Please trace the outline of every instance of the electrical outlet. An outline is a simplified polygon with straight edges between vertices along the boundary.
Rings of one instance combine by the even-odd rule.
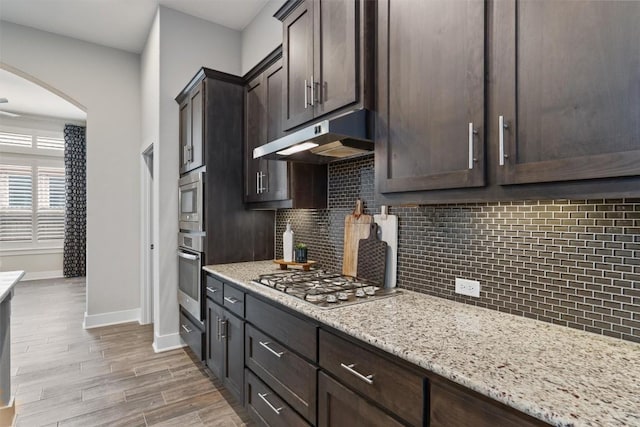
[[[480,282],[478,281],[471,280],[459,278],[455,278],[455,293],[458,294],[470,296],[478,298],[480,297]]]

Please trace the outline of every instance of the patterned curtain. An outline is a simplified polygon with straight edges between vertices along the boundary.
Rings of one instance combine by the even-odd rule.
[[[65,145],[65,190],[66,196],[65,231],[63,262],[63,273],[65,277],[77,277],[86,275],[86,146],[85,127],[70,125],[65,125],[64,133]]]

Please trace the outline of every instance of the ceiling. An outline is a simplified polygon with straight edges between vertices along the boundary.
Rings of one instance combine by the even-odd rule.
[[[0,0],[0,20],[14,23],[73,38],[135,53],[141,53],[143,49],[158,6],[162,5],[235,30],[243,30],[266,4],[269,0]],[[87,115],[74,105],[45,89],[10,72],[0,69],[0,98],[7,98],[9,103],[0,103],[0,111],[84,121]]]
[[[79,108],[55,94],[34,83],[0,68],[0,98],[7,98],[9,103],[0,103],[0,111],[5,111],[20,114],[53,117],[78,121],[86,121],[86,113]],[[7,117],[0,114],[0,118]]]
[[[141,53],[158,6],[162,5],[236,30],[243,30],[266,4],[269,0],[0,0],[0,19],[57,34],[135,53]]]

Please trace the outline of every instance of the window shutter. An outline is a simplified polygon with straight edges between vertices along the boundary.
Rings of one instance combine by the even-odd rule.
[[[64,150],[64,137],[57,137],[37,136],[36,139],[37,149],[59,150]]]
[[[0,241],[32,241],[33,237],[33,193],[32,170],[32,166],[21,166],[0,164]]]
[[[12,147],[22,147],[31,148],[33,143],[33,138],[31,134],[14,133],[10,132],[4,132],[0,131],[0,145]]]
[[[65,181],[64,168],[39,167],[37,171],[38,189],[38,199],[36,216],[37,220],[36,232],[38,241],[53,240],[64,239],[65,203]]]

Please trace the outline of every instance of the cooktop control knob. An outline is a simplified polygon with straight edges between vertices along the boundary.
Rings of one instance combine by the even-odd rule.
[[[339,300],[346,301],[348,298],[348,294],[345,292],[339,292],[337,295],[337,297]]]
[[[327,295],[326,300],[327,303],[336,303],[337,301],[337,299],[335,295]]]
[[[357,297],[361,298],[366,296],[366,295],[363,289],[357,289],[355,293],[356,297]]]

